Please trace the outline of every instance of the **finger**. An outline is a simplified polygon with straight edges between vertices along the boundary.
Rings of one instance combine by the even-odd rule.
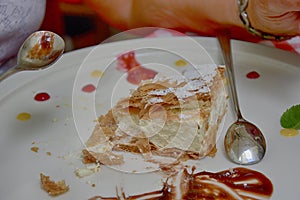
[[[300,11],[300,1],[298,0],[288,0],[282,1],[282,0],[278,2],[280,2],[282,7],[286,9],[286,11]]]

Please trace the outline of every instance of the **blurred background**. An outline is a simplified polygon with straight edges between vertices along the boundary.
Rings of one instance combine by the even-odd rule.
[[[95,14],[89,7],[84,4],[82,0],[47,0],[47,3],[45,17],[42,25],[40,29],[52,31],[58,34],[64,38],[66,43],[66,51],[74,50],[93,45],[97,45],[112,35],[118,32],[118,31],[110,27]]]

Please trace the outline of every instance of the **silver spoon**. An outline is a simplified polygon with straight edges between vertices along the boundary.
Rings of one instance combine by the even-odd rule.
[[[262,160],[265,154],[266,148],[266,144],[265,139],[261,131],[253,124],[244,119],[241,113],[239,105],[235,82],[235,78],[232,58],[230,36],[228,30],[223,30],[218,33],[217,37],[222,50],[223,57],[225,62],[227,75],[228,77],[232,100],[233,100],[234,110],[237,117],[237,121],[230,126],[226,133],[224,141],[225,150],[228,157],[232,162],[243,165],[248,165],[257,163]]]
[[[20,48],[17,57],[17,66],[11,68],[4,73],[0,75],[0,82],[11,75],[17,72],[27,70],[37,70],[42,69],[47,67],[55,61],[61,56],[64,51],[65,45],[64,40],[58,35],[52,32],[48,31],[37,31],[29,36],[24,42]]]

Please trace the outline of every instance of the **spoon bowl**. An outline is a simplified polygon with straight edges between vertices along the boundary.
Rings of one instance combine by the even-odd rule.
[[[239,120],[232,124],[227,131],[224,141],[224,145],[226,153],[230,160],[238,164],[247,165],[254,164],[262,160],[265,154],[266,148],[266,143],[264,138],[260,130],[253,124],[243,119],[239,119]]]
[[[52,32],[48,31],[37,31],[30,35],[24,42],[20,48],[17,57],[17,66],[14,67],[8,70],[4,73],[0,75],[0,81],[1,81],[13,74],[20,71],[29,70],[36,70],[43,69],[49,66],[57,60],[62,54],[64,52],[65,46],[64,40],[58,35]]]
[[[254,164],[260,162],[263,158],[265,154],[266,148],[266,142],[264,137],[262,133],[258,127],[244,119],[241,113],[239,105],[235,82],[235,78],[232,58],[230,36],[228,30],[221,30],[217,36],[222,52],[226,67],[227,76],[235,113],[237,117],[237,119],[229,128],[226,133],[224,140],[224,145],[226,154],[231,161],[238,164],[245,165],[249,165]]]

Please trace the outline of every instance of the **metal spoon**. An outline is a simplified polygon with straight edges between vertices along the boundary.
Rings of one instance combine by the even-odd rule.
[[[234,107],[234,110],[237,117],[237,121],[230,126],[226,133],[224,141],[225,150],[228,157],[232,162],[243,165],[248,165],[257,163],[262,160],[265,154],[266,148],[266,144],[265,139],[261,131],[253,124],[244,119],[242,115],[240,110],[236,88],[231,49],[230,36],[228,30],[223,30],[218,33],[217,37],[222,50],[223,57],[225,62],[227,74],[229,80],[229,84]]]
[[[4,73],[0,75],[0,82],[11,75],[17,72],[27,70],[37,70],[42,69],[47,67],[55,61],[60,57],[64,51],[65,45],[64,40],[58,35],[52,32],[48,31],[37,31],[29,36],[24,42],[20,48],[17,57],[17,66],[11,68]]]

